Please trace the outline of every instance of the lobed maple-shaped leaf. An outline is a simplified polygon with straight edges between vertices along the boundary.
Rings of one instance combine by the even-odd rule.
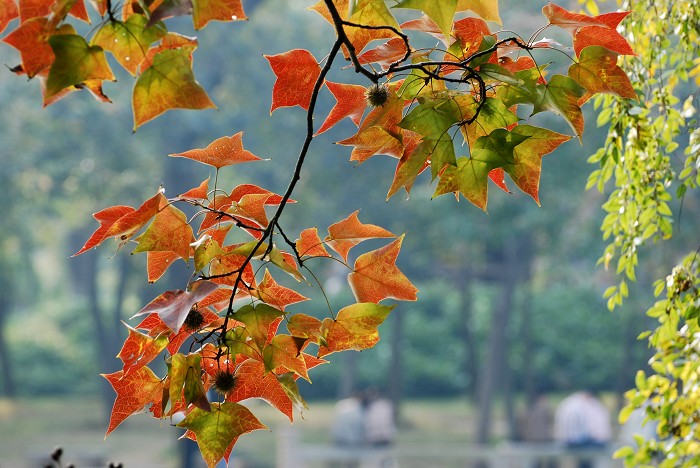
[[[400,31],[400,27],[394,17],[383,0],[356,0],[352,15],[348,18],[348,22],[360,25],[373,27],[380,26],[390,26]],[[396,37],[395,33],[387,28],[367,28],[346,26],[345,31],[348,38],[354,48],[356,53],[361,53],[368,43],[374,40],[381,39],[387,39]]]
[[[112,386],[117,394],[111,413],[108,428],[105,437],[109,435],[115,428],[131,415],[141,411],[148,405],[157,405],[161,404],[163,383],[149,368],[144,366],[126,375],[123,370],[110,374],[101,374]]]
[[[613,12],[600,15],[595,17],[595,19],[606,26],[586,26],[579,29],[575,32],[573,40],[574,51],[578,57],[582,50],[591,45],[595,45],[604,47],[620,55],[636,55],[627,40],[617,31],[618,24],[631,12],[627,11],[625,12]]]
[[[513,154],[514,164],[503,165],[503,170],[507,172],[516,185],[524,192],[528,194],[539,204],[539,188],[541,169],[541,160],[543,156],[551,152],[563,143],[571,139],[571,136],[565,135],[543,128],[526,125],[517,125],[510,131],[514,134],[526,136],[526,139],[513,148]]]
[[[296,314],[287,319],[287,329],[292,336],[308,339],[315,343],[320,344],[324,338],[321,331],[322,323],[319,319],[305,314]]]
[[[389,298],[413,301],[417,299],[416,294],[418,290],[398,268],[395,263],[399,253],[404,236],[403,234],[391,243],[379,249],[362,254],[356,260],[352,271],[348,276],[349,283],[357,302],[368,302],[377,303],[384,299]]]
[[[155,54],[147,68],[142,67],[133,89],[132,102],[134,117],[134,131],[140,126],[167,111],[175,108],[188,109],[204,109],[216,107],[202,87],[195,79],[192,69],[191,51],[189,47],[165,49]]]
[[[312,257],[330,257],[330,255],[325,248],[318,234],[318,229],[314,227],[312,228],[308,228],[302,231],[299,238],[295,243],[296,249],[300,256],[301,257],[307,256]]]
[[[441,32],[439,27],[431,18],[426,15],[422,15],[420,18],[404,22],[400,25],[402,29],[420,31],[429,34],[442,42],[446,46],[450,46],[450,39]]]
[[[366,97],[366,90],[363,86],[351,84],[336,83],[327,81],[325,84],[336,100],[336,103],[323,123],[315,135],[319,135],[332,127],[346,117],[349,117],[356,126],[359,126],[363,114],[367,106]]]
[[[459,12],[469,10],[475,13],[483,19],[487,21],[492,21],[500,25],[502,23],[499,15],[498,0],[458,0],[456,11]]]
[[[226,396],[226,401],[237,402],[252,398],[260,398],[289,418],[291,423],[293,420],[293,412],[294,406],[291,400],[280,383],[277,375],[265,369],[265,365],[261,361],[254,359],[248,359],[239,365],[235,372],[236,380],[234,388]]]
[[[356,303],[344,308],[339,311],[335,320],[328,318],[324,319],[321,330],[324,339],[319,347],[318,356],[319,358],[335,352],[350,350],[355,350],[359,351],[373,347],[379,340],[378,326],[382,324],[390,312],[396,306],[384,306],[373,303]]]
[[[429,142],[421,142],[421,136],[415,133],[408,131],[404,133],[404,152],[396,167],[394,178],[391,186],[387,194],[387,200],[399,191],[399,189],[404,188],[407,194],[410,194],[411,189],[418,175],[430,166],[431,147]]]
[[[140,236],[138,244],[133,253],[156,251],[174,252],[186,262],[190,257],[190,245],[193,241],[193,232],[191,227],[188,222],[185,214],[170,203],[156,214],[153,220],[144,233]]]
[[[19,16],[19,12],[16,4],[14,0],[8,0],[0,3],[0,33],[2,33],[10,22]]]
[[[302,49],[295,49],[284,53],[275,55],[264,55],[276,76],[276,80],[273,86],[271,112],[280,107],[289,107],[297,105],[306,110],[309,108],[314,86],[320,74],[321,69],[317,61],[309,51]]]
[[[83,0],[19,0],[19,12],[21,23],[29,19],[38,17],[53,16],[51,20],[55,25],[62,21],[68,13],[75,17],[89,23],[89,18]],[[14,0],[7,0],[11,2]]]
[[[46,82],[46,97],[51,97],[67,87],[79,85],[87,81],[100,80],[116,80],[108,64],[102,48],[98,46],[90,46],[81,35],[69,34],[60,34],[51,36],[48,41],[55,55],[55,59],[52,64]]]
[[[488,197],[488,184],[489,174],[492,170],[514,163],[514,148],[527,139],[528,135],[522,135],[502,129],[496,129],[486,136],[481,137],[472,145],[471,157],[458,158],[456,166],[448,166],[440,176],[440,180],[433,196],[434,197],[448,193],[461,193],[474,205],[484,210],[486,209]]]
[[[198,328],[191,328],[185,324],[178,333],[172,333],[169,328],[160,318],[157,313],[150,314],[141,321],[135,328],[148,331],[150,336],[157,336],[163,334],[168,334],[168,343],[166,347],[167,351],[172,355],[178,352],[183,343],[194,333],[222,320],[218,315],[203,306],[199,306],[196,310],[202,315],[202,321]]]
[[[194,245],[195,246],[194,253],[194,257],[195,271],[202,271],[207,266],[216,258],[221,256],[224,252],[219,242],[208,234],[204,234],[200,238]]]
[[[617,64],[618,54],[601,46],[589,46],[581,51],[578,62],[571,65],[568,70],[568,75],[587,90],[586,94],[579,99],[578,104],[581,105],[593,95],[599,93],[611,93],[625,98],[636,99],[637,95],[627,74]]]
[[[360,222],[358,216],[359,210],[356,210],[346,218],[329,226],[328,230],[329,234],[325,239],[326,244],[336,252],[346,261],[350,249],[361,242],[366,240],[380,238],[394,238],[398,236],[385,229],[375,225]]]
[[[233,215],[237,218],[241,218],[252,221],[260,227],[266,227],[269,223],[265,209],[267,204],[267,200],[270,196],[269,192],[261,194],[247,194],[241,197],[238,202],[234,202],[227,212]]]
[[[301,357],[301,350],[307,340],[288,335],[280,334],[273,337],[263,350],[263,358],[266,368],[273,373],[283,373],[279,371],[280,367],[292,372],[310,382],[305,360]]]
[[[193,149],[182,153],[170,154],[171,157],[179,157],[191,159],[219,169],[223,167],[242,163],[262,160],[257,156],[243,148],[242,140],[243,132],[241,131],[230,137],[222,137],[217,139],[211,143],[204,149]]]
[[[95,231],[79,251],[72,255],[73,256],[79,255],[99,245],[104,239],[105,235],[113,224],[118,220],[127,214],[135,212],[135,209],[129,206],[120,205],[116,206],[110,207],[93,214],[93,217],[100,223],[100,227]]]
[[[202,28],[210,21],[239,21],[248,19],[244,11],[240,0],[192,0],[192,15],[194,28],[198,30]]]
[[[505,128],[518,123],[518,116],[506,107],[502,101],[496,98],[488,97],[481,103],[477,102],[472,96],[466,96],[459,101],[463,120],[470,119],[475,119],[470,123],[462,126],[461,130],[468,144],[472,147],[478,139],[489,134],[495,130],[501,128]]]
[[[37,17],[23,22],[6,36],[2,40],[19,51],[22,64],[22,70],[30,78],[47,68],[54,62],[55,56],[53,50],[49,44],[48,40],[51,34],[47,19],[42,17]]]
[[[404,40],[400,38],[394,38],[378,46],[373,49],[367,50],[357,57],[360,64],[376,63],[386,70],[394,63],[399,63],[407,54],[406,44]]]
[[[212,403],[210,411],[205,411],[199,408],[195,407],[188,413],[184,420],[177,424],[178,427],[185,428],[195,434],[199,449],[208,467],[213,468],[223,459],[230,447],[240,435],[259,429],[268,429],[245,406],[228,401],[223,403]]]
[[[126,324],[128,331],[128,336],[123,345],[117,357],[122,360],[124,376],[146,365],[158,356],[167,345],[169,340],[168,333],[163,333],[153,337],[142,333]]]
[[[585,95],[586,90],[570,77],[561,75],[554,75],[546,85],[538,85],[537,90],[537,100],[534,105],[533,114],[547,110],[551,111],[562,116],[580,139],[583,133],[584,125],[584,118],[578,101]]]
[[[157,281],[177,259],[181,258],[176,252],[168,251],[147,251],[147,280],[149,283],[153,283]]]
[[[164,292],[135,314],[132,318],[138,316],[152,313],[156,313],[167,326],[176,333],[179,332],[187,316],[194,305],[218,288],[220,286],[214,282],[203,280],[192,282],[186,291],[180,290],[172,290]]]
[[[422,11],[435,22],[444,36],[449,36],[452,28],[453,21],[457,7],[458,0],[445,0],[441,1],[427,0],[402,0],[393,7],[398,8],[402,8],[417,9]]]
[[[247,255],[237,252],[238,246],[229,245],[222,247],[223,253],[212,260],[210,267],[210,274],[217,277],[213,281],[223,285],[235,286],[237,276],[246,260]],[[246,284],[251,286],[255,283],[255,278],[252,266],[248,263],[241,277],[242,281]],[[238,284],[239,288],[244,287],[244,285]]]
[[[151,44],[165,36],[167,32],[163,24],[159,22],[151,26],[148,25],[148,20],[144,15],[134,14],[124,22],[114,21],[109,21],[102,25],[92,40],[92,44],[100,46],[104,49],[110,51],[116,59],[131,75],[135,75],[139,66],[146,56],[146,52]]]
[[[266,268],[263,279],[255,290],[250,292],[262,301],[273,306],[283,312],[285,307],[289,305],[309,300],[310,299],[289,288],[279,285],[273,278]]]

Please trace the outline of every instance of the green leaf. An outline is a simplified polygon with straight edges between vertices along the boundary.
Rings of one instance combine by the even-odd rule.
[[[52,48],[56,58],[50,69],[46,84],[46,98],[53,96],[68,87],[81,85],[87,81],[96,80],[116,80],[106,60],[103,49],[98,46],[90,46],[83,37],[73,34],[60,34],[51,36],[48,41]]]
[[[240,435],[259,429],[268,429],[245,406],[230,402],[213,403],[211,412],[195,407],[189,412],[183,421],[177,424],[178,427],[186,428],[196,436],[200,451],[208,467],[212,468],[224,457]]]
[[[284,312],[263,303],[255,305],[245,305],[235,312],[234,317],[238,321],[243,322],[254,341],[258,346],[261,351],[268,339],[269,328],[277,319],[284,316]]]
[[[575,81],[567,76],[559,75],[554,75],[547,84],[537,86],[537,99],[533,111],[533,115],[542,111],[549,110],[562,116],[580,139],[583,132],[584,124],[584,118],[580,107],[578,104],[579,99],[585,94],[586,90]]]
[[[120,64],[134,76],[139,66],[146,56],[146,52],[151,44],[165,36],[167,32],[163,23],[157,22],[152,26],[148,26],[148,19],[140,14],[133,14],[124,22],[113,20],[107,22],[97,31],[91,43],[111,52]]]
[[[515,86],[522,86],[526,83],[517,77],[511,72],[499,65],[491,63],[484,63],[479,68],[479,73],[483,78],[508,84]]]

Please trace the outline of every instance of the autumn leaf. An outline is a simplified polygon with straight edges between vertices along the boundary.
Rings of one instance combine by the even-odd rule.
[[[617,64],[618,54],[601,46],[589,46],[581,51],[578,62],[571,65],[568,70],[568,75],[587,90],[586,94],[578,100],[580,106],[593,95],[599,93],[611,93],[625,98],[636,99],[637,95],[627,75]]]
[[[631,12],[628,11],[624,12],[612,12],[594,17],[599,22],[606,26],[587,26],[579,29],[575,32],[573,40],[574,51],[578,57],[582,50],[591,45],[602,46],[620,55],[636,55],[627,40],[617,31],[618,24]]]
[[[182,153],[170,154],[171,157],[179,157],[191,159],[219,169],[223,167],[242,163],[262,160],[257,156],[243,148],[242,140],[243,132],[241,131],[230,137],[222,137],[217,139],[211,143],[204,149],[193,149]]]
[[[431,165],[429,159],[432,153],[431,150],[430,142],[420,142],[420,136],[411,132],[406,132],[404,136],[404,153],[397,165],[392,183],[387,195],[387,200],[399,191],[403,187],[408,195],[410,193],[412,186],[418,175]]]
[[[533,114],[547,110],[551,111],[562,116],[580,139],[583,133],[584,125],[584,118],[580,107],[578,103],[579,99],[585,94],[585,89],[580,86],[577,82],[567,76],[559,75],[554,75],[546,85],[539,85],[537,88],[538,99],[533,110]]]
[[[576,32],[579,29],[586,26],[605,26],[605,24],[593,17],[587,15],[571,12],[551,2],[543,7],[542,12],[544,16],[548,18],[550,24],[558,26],[570,33],[573,36]]]
[[[483,19],[487,21],[493,21],[500,25],[501,21],[499,14],[498,4],[498,0],[458,0],[456,11],[461,12],[459,11],[471,10]]]
[[[453,19],[456,11],[458,0],[445,0],[441,1],[427,0],[402,0],[393,7],[398,8],[403,8],[418,9],[422,11],[436,23],[444,36],[449,36],[452,28]]]
[[[100,227],[95,231],[79,251],[72,255],[73,257],[81,254],[99,245],[105,238],[106,234],[113,224],[126,215],[135,212],[136,210],[130,206],[118,205],[116,206],[110,207],[93,214],[93,217],[100,223]]]
[[[48,41],[55,55],[55,59],[50,69],[46,84],[46,96],[50,97],[70,86],[78,85],[91,80],[116,80],[108,64],[102,48],[98,46],[90,46],[82,36],[71,34],[61,34],[51,36]]]
[[[561,134],[547,129],[526,125],[517,125],[511,131],[512,133],[529,137],[513,148],[514,163],[502,166],[517,186],[524,192],[528,194],[539,204],[539,188],[541,169],[541,161],[543,156],[551,152],[563,143],[571,139],[571,136]]]
[[[446,47],[450,45],[450,36],[446,36],[441,32],[439,27],[431,18],[426,15],[422,15],[419,19],[410,20],[401,24],[401,29],[420,31],[429,34],[442,42]]]
[[[394,63],[398,63],[407,56],[407,47],[405,41],[401,38],[393,38],[387,42],[365,52],[358,56],[358,62],[362,64],[371,63],[375,63],[379,65],[385,70]]]
[[[194,28],[198,30],[203,28],[209,21],[239,21],[248,19],[244,11],[240,0],[192,0],[192,15]]]
[[[301,377],[310,382],[305,362],[301,355],[300,343],[306,340],[299,340],[299,338],[288,335],[278,334],[263,348],[263,357],[266,368],[275,373],[280,373],[277,368],[282,367],[288,371],[292,371]]]
[[[10,22],[19,16],[19,12],[16,4],[14,0],[7,0],[9,1],[0,2],[0,33],[2,33]]]
[[[177,253],[183,260],[187,261],[190,257],[190,245],[193,241],[193,232],[191,227],[187,221],[186,215],[172,204],[168,204],[156,214],[153,220],[144,233],[140,236],[138,244],[132,253],[152,251],[168,251]]]
[[[219,242],[211,237],[209,234],[203,234],[195,244],[194,259],[195,271],[201,271],[209,265],[213,259],[219,257],[224,253]]]
[[[125,324],[128,330],[128,336],[123,345],[117,357],[122,360],[124,376],[132,372],[139,369],[155,359],[168,344],[168,333],[164,333],[154,337],[148,336]]]
[[[181,258],[176,252],[168,251],[147,251],[147,280],[149,283],[153,283],[157,281],[177,259]]]
[[[356,303],[344,308],[339,311],[335,320],[328,318],[324,319],[321,330],[324,338],[323,343],[319,348],[318,357],[322,357],[334,352],[349,350],[355,350],[359,351],[373,347],[379,340],[378,326],[382,324],[390,312],[396,306],[384,306],[373,303]]]
[[[142,70],[135,83],[132,98],[132,104],[134,116],[134,130],[140,126],[167,111],[175,108],[190,109],[204,109],[216,107],[193,75],[190,51],[187,47],[163,50],[155,55],[149,67]]]
[[[292,336],[308,339],[318,344],[322,342],[323,337],[321,329],[322,323],[319,319],[305,314],[296,314],[288,318],[287,323],[287,329]]]
[[[354,265],[353,270],[348,276],[349,283],[357,302],[370,302],[377,303],[386,298],[392,298],[398,300],[416,301],[418,290],[398,268],[395,263],[399,253],[404,236],[402,235],[386,246],[376,250],[368,252],[359,256]]]
[[[488,97],[481,103],[477,102],[472,96],[467,96],[459,101],[462,120],[472,120],[471,123],[466,124],[461,127],[462,132],[469,145],[473,146],[478,139],[489,134],[493,131],[500,128],[505,128],[518,122],[518,116],[506,107],[502,101],[496,98]]]
[[[180,353],[176,353],[170,357],[170,362],[168,374],[170,378],[169,399],[172,406],[176,406],[184,395],[185,406],[191,404],[205,411],[211,411],[211,406],[208,400],[202,383],[201,374],[201,355],[197,353],[190,354],[186,356]]]
[[[306,110],[309,108],[314,86],[320,74],[321,69],[316,60],[309,51],[302,49],[296,49],[277,55],[264,55],[276,76],[276,80],[273,87],[271,113],[276,109],[282,107],[289,107],[297,105]]]
[[[307,256],[312,257],[330,257],[330,254],[326,250],[318,234],[318,230],[315,228],[308,228],[302,231],[299,238],[295,244],[297,251],[301,257]]]
[[[39,18],[33,18],[23,22],[19,26],[13,30],[2,40],[19,51],[22,64],[22,69],[30,79],[43,70],[47,68],[54,62],[55,56],[53,50],[48,41],[50,34],[48,27],[48,19],[41,17]]]
[[[163,23],[157,23],[152,26],[147,26],[148,20],[144,15],[132,15],[125,22],[113,21],[106,22],[97,32],[91,43],[111,52],[120,64],[134,76],[139,66],[146,56],[146,52],[152,43],[165,36],[166,32]]]
[[[162,394],[162,382],[149,368],[144,366],[126,375],[123,370],[110,374],[101,374],[112,386],[117,394],[111,413],[108,427],[105,438],[120,424],[126,419],[133,414],[142,411],[148,404],[157,405],[161,404]]]
[[[178,198],[196,200],[204,200],[208,199],[209,190],[208,186],[209,178],[207,178],[197,187],[193,188],[182,194],[178,195]]]
[[[237,310],[234,315],[236,320],[245,324],[247,330],[260,350],[262,350],[268,339],[269,330],[278,319],[284,316],[284,312],[269,305],[265,304],[258,304],[254,305],[246,305]]]
[[[194,313],[198,314],[202,317],[197,326],[189,325],[187,318],[184,325],[178,333],[171,333],[170,329],[160,318],[157,313],[149,314],[134,328],[148,331],[149,336],[158,336],[162,334],[167,334],[169,340],[166,349],[171,355],[177,353],[182,345],[192,334],[209,326],[222,319],[206,307],[201,306],[190,310],[189,316]]]
[[[357,210],[344,219],[328,227],[329,234],[325,239],[326,244],[335,251],[346,261],[350,249],[361,242],[369,239],[382,238],[395,238],[396,235],[385,229],[375,225],[360,223],[358,216],[359,210]]]
[[[251,293],[262,301],[273,306],[283,312],[285,307],[289,305],[309,300],[310,299],[289,288],[279,285],[273,278],[266,268],[262,282],[260,282],[257,289],[251,291]]]
[[[315,135],[319,135],[332,127],[346,117],[349,117],[356,126],[359,126],[363,114],[367,106],[366,98],[365,94],[366,90],[363,86],[350,84],[335,83],[327,81],[326,85],[336,100],[336,103],[323,123]]]
[[[236,438],[243,434],[260,429],[268,429],[246,407],[229,401],[222,403],[212,403],[210,412],[194,407],[177,426],[187,429],[195,434],[200,451],[209,468],[213,468],[219,461],[223,459],[227,451]]]
[[[262,399],[288,417],[291,423],[293,420],[293,410],[294,406],[278,379],[277,375],[267,370],[263,362],[253,359],[248,359],[239,365],[235,372],[236,381],[234,389],[226,395],[226,401],[237,402],[252,398],[258,398]]]
[[[138,316],[152,313],[156,313],[167,326],[176,333],[178,333],[191,309],[195,304],[218,288],[219,285],[210,281],[201,280],[190,283],[187,291],[179,290],[173,290],[167,291],[157,297],[133,316],[132,318]]]

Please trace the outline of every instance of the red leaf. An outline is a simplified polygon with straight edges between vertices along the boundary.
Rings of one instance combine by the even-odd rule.
[[[404,235],[384,247],[359,256],[355,263],[353,271],[347,276],[352,290],[358,302],[370,302],[377,303],[386,298],[415,301],[418,290],[396,266],[395,263],[398,256]]]
[[[550,24],[558,26],[570,33],[573,36],[579,28],[587,26],[606,26],[599,19],[582,14],[574,13],[550,2],[542,10],[543,15],[548,18]]]
[[[117,394],[113,407],[108,428],[105,437],[111,433],[120,423],[133,414],[142,410],[149,404],[156,405],[160,405],[162,400],[162,389],[163,385],[160,379],[147,367],[142,367],[126,375],[121,370],[111,374],[100,374],[109,381]]]
[[[361,223],[358,217],[359,209],[343,220],[333,224],[328,229],[329,234],[325,239],[327,245],[337,252],[346,261],[350,249],[361,242],[369,239],[382,238],[395,238],[396,235],[385,229],[375,225]]]
[[[18,8],[14,0],[7,0],[0,3],[0,33],[2,33],[7,26],[11,21],[19,16]]]
[[[262,160],[242,147],[242,131],[230,137],[223,137],[216,140],[211,143],[204,149],[193,149],[182,153],[170,154],[171,157],[181,157],[190,159],[218,168],[241,163]]]
[[[309,339],[317,344],[321,342],[322,338],[322,334],[321,330],[322,322],[317,318],[304,314],[295,314],[287,320],[287,328],[291,335],[297,337]]]
[[[103,241],[107,232],[115,222],[127,214],[135,212],[134,208],[127,206],[118,205],[118,206],[109,207],[92,215],[100,223],[100,227],[95,231],[81,249],[71,256],[77,256],[98,245]]]
[[[117,220],[108,228],[100,242],[111,237],[119,237],[123,243],[130,238],[145,225],[163,208],[168,205],[168,201],[160,191],[154,196],[146,201],[136,210],[127,213]]]
[[[579,57],[579,61],[570,66],[568,72],[569,76],[586,89],[586,94],[578,100],[580,106],[593,95],[599,93],[611,93],[625,98],[636,99],[637,95],[627,74],[617,64],[618,54],[601,46],[589,46],[582,51]]]
[[[406,48],[406,44],[402,38],[393,38],[387,42],[373,49],[369,50],[358,56],[358,61],[363,64],[368,63],[378,63],[383,69],[387,69],[391,64],[399,62],[405,57],[407,52]]]
[[[270,113],[280,107],[299,106],[308,111],[314,85],[320,74],[321,69],[316,60],[309,51],[302,49],[295,49],[278,55],[264,55],[277,78],[273,86],[272,103]]]
[[[152,313],[156,313],[167,326],[176,333],[178,333],[191,309],[195,304],[218,288],[219,285],[210,281],[201,280],[190,284],[187,291],[179,290],[173,290],[165,292],[153,300],[132,317]]]
[[[173,263],[180,257],[176,252],[168,251],[147,251],[147,279],[149,283],[153,283],[158,280]]]
[[[55,60],[55,56],[53,50],[49,44],[48,39],[51,34],[48,27],[48,19],[41,17],[36,17],[23,22],[6,36],[2,40],[19,51],[22,64],[22,69],[30,79],[43,70],[48,68]]]
[[[328,88],[335,98],[336,103],[322,125],[316,133],[317,136],[329,129],[346,117],[350,117],[357,127],[358,127],[367,104],[365,95],[366,89],[362,86],[358,85],[326,82]]]
[[[501,168],[492,169],[488,174],[489,179],[498,187],[502,190],[507,193],[511,193],[507,186],[505,182],[505,171]]]
[[[628,42],[616,29],[618,25],[630,12],[613,12],[597,16],[594,18],[606,26],[590,26],[579,29],[574,35],[573,45],[576,55],[579,56],[582,50],[591,45],[596,45],[604,47],[620,55],[636,55]]]

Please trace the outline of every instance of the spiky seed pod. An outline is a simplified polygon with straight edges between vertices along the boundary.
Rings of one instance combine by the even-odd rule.
[[[389,92],[387,87],[383,85],[375,84],[367,89],[366,94],[366,99],[369,104],[373,107],[380,107],[384,105],[387,101],[389,96]]]
[[[235,386],[236,381],[236,377],[231,373],[223,371],[220,371],[215,374],[213,384],[216,391],[221,394],[225,395],[232,390]]]
[[[189,330],[199,330],[202,326],[204,322],[204,317],[202,313],[198,310],[196,305],[193,306],[185,319],[184,326]]]

